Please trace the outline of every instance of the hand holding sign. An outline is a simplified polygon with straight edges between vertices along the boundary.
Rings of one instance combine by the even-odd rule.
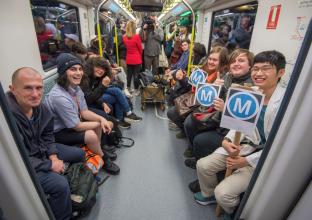
[[[237,88],[230,88],[228,92],[227,99],[223,113],[221,122],[220,126],[226,128],[238,131],[248,135],[252,135],[257,123],[262,106],[263,105],[264,97],[262,94],[255,92]]]
[[[195,92],[196,101],[201,105],[207,107],[213,105],[215,99],[218,98],[220,91],[221,87],[217,85],[209,84],[205,84],[199,83],[196,88],[196,94]]]
[[[238,155],[240,151],[240,147],[239,144],[237,145],[230,142],[225,143],[223,145],[224,149],[228,152],[229,156],[233,157]]]
[[[189,81],[190,84],[195,87],[200,83],[205,83],[206,81],[207,73],[206,73],[202,70],[198,68],[195,68],[195,69],[190,76]]]
[[[216,98],[213,103],[215,109],[220,112],[223,112],[224,108],[224,104],[225,104],[223,100],[224,99],[218,98]]]

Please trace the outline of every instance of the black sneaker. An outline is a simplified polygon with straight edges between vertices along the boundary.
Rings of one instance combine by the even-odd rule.
[[[196,159],[192,158],[193,159],[186,159],[184,162],[186,166],[192,169],[196,169],[196,163],[197,163]]]
[[[108,159],[107,158],[104,162],[104,164],[103,169],[108,173],[112,175],[118,175],[120,172],[120,168],[114,163]]]
[[[127,129],[131,127],[131,124],[123,120],[124,121],[119,121],[118,123],[118,127],[121,128]]]
[[[113,152],[105,151],[104,150],[104,154],[106,154],[106,155],[111,161],[115,161],[117,158],[117,154]]]
[[[104,144],[106,145],[102,145],[102,149],[103,151],[114,152],[116,151],[116,147],[113,145],[108,145]]]
[[[132,112],[130,115],[125,116],[124,120],[129,123],[133,122],[137,122],[142,120],[142,117],[137,116],[137,115]]]
[[[199,182],[200,181],[196,180],[192,182],[188,185],[188,186],[190,190],[194,193],[200,192],[201,191],[200,187]]]

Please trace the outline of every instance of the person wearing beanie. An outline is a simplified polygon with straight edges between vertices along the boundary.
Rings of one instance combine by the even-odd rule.
[[[105,161],[104,169],[111,174],[118,174],[120,170],[117,165],[110,161],[109,157],[102,151],[100,142],[102,133],[106,135],[110,133],[114,124],[103,117],[94,113],[88,109],[84,95],[84,94],[79,86],[83,75],[83,67],[80,59],[68,53],[62,53],[57,59],[57,70],[59,74],[57,82],[52,89],[46,96],[45,101],[46,106],[50,109],[54,116],[54,130],[55,138],[57,142],[69,145],[81,145],[86,144],[91,151],[101,156]],[[117,158],[115,154],[113,158]]]

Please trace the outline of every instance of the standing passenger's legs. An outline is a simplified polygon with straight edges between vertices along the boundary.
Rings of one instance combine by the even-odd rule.
[[[138,74],[140,73],[141,65],[134,65],[133,68],[133,72],[134,84],[134,88],[137,90],[139,87],[139,83]]]
[[[151,70],[152,68],[152,59],[154,58],[146,55],[145,54],[144,59],[145,70]]]
[[[152,69],[153,75],[154,75],[158,74],[159,64],[159,54],[158,56],[154,56],[152,60]]]
[[[130,90],[131,86],[132,78],[134,76],[133,71],[133,65],[127,65],[127,86]]]

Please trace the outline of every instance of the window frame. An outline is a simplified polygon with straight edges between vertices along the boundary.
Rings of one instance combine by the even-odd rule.
[[[214,22],[216,13],[226,10],[228,10],[239,7],[246,5],[253,4],[257,4],[257,10],[256,15],[258,11],[259,2],[257,1],[251,1],[253,2],[249,2],[242,4],[236,5],[231,7],[225,8],[215,11],[213,11],[211,18],[210,28],[211,26],[210,30],[208,42],[208,48],[207,46],[208,52],[208,54],[211,49],[212,43],[212,33],[214,28],[213,27]],[[230,31],[234,31],[236,29],[233,29]],[[244,12],[243,12],[240,14],[244,14]],[[251,35],[251,40],[252,38],[252,33]]]
[[[40,6],[45,7],[45,14],[49,11],[48,7],[59,7],[61,3],[62,4],[63,4],[70,8],[67,11],[74,9],[76,14],[77,26],[77,32],[79,39],[80,42],[82,42],[81,30],[81,26],[80,15],[79,7],[62,1],[56,0],[51,6],[51,4],[48,0],[44,0],[44,5],[41,5],[42,3],[39,5],[31,4],[32,8],[34,6]],[[55,69],[57,65],[56,63],[53,65],[46,67],[44,67],[44,66],[41,59],[40,60],[43,72],[48,75],[51,71]],[[40,54],[41,54],[40,49],[40,47],[38,42],[37,40],[38,49]],[[52,23],[50,18],[46,19],[45,17],[45,24],[47,20],[48,21]],[[33,16],[33,10],[31,7],[31,12]],[[59,6],[55,6],[56,2],[58,5]],[[57,30],[59,30],[58,28]]]

